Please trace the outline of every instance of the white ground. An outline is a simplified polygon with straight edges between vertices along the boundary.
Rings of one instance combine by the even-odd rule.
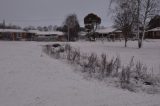
[[[125,65],[129,64],[130,61],[133,56],[134,56],[134,61],[136,62],[140,61],[141,62],[145,65],[147,65],[149,71],[152,71],[152,68],[155,74],[156,74],[160,73],[160,40],[148,40],[144,42],[144,47],[138,50],[137,41],[129,41],[128,43],[128,47],[125,48],[124,45],[124,41],[120,42],[106,42],[108,41],[102,42],[101,41],[95,42],[75,42],[70,44],[80,49],[83,52],[89,54],[92,52],[95,53],[100,56],[103,52],[104,53],[108,55],[108,58],[115,57],[119,56],[120,57],[122,61],[121,61],[123,65]]]
[[[64,62],[50,58],[45,55],[41,56],[41,45],[46,43],[36,42],[6,42],[0,41],[0,106],[160,106],[160,95],[156,94],[155,95],[151,95],[143,93],[134,93],[124,90],[108,86],[102,83],[95,81],[91,81],[86,80],[79,74],[74,72],[74,68]],[[133,48],[129,48],[128,47],[129,51],[125,48],[122,47],[124,43],[103,43],[105,44],[97,43],[91,43],[85,42],[71,43],[77,47],[83,48],[84,52],[98,51],[116,54],[122,54],[122,58],[126,56],[128,57],[135,54],[141,58],[139,59],[146,59],[151,61],[147,63],[160,64],[160,57],[158,53],[160,53],[160,41],[153,42],[148,42],[145,48],[140,50]],[[120,47],[122,49],[116,49]]]

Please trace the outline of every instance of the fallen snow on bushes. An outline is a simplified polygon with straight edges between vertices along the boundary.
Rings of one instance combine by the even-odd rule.
[[[64,62],[51,58],[43,54],[41,45],[47,44],[49,43],[35,42],[6,42],[0,41],[0,106],[160,106],[160,95],[158,94],[135,93],[109,86],[106,85],[101,82],[83,79],[82,76],[74,72],[74,68],[68,64]],[[155,41],[153,42],[147,42],[144,44],[144,48],[140,49],[140,50],[136,48],[136,43],[130,42],[134,44],[129,44],[130,47],[126,48],[123,47],[123,42],[119,42],[115,43],[111,42],[103,42],[105,43],[97,42],[78,42],[72,43],[70,44],[78,48],[82,51],[88,53],[95,52],[98,54],[105,53],[111,56],[120,55],[122,61],[126,60],[124,63],[130,60],[130,57],[135,56],[135,58],[145,62],[148,65],[150,65],[158,69],[160,61],[160,41]]]

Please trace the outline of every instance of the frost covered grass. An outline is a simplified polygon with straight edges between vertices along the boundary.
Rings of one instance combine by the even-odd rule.
[[[66,44],[62,46],[56,47],[54,47],[55,44],[51,45],[47,45],[43,47],[43,51],[47,54],[58,59],[64,59],[68,61],[71,64],[77,67],[81,67],[80,68],[79,70],[90,78],[95,78],[102,81],[106,81],[109,79],[112,81],[109,83],[112,83],[118,87],[129,90],[130,91],[136,92],[139,90],[144,91],[148,93],[156,93],[160,92],[159,90],[160,82],[160,77],[153,74],[153,69],[152,71],[148,71],[148,69],[146,65],[143,65],[143,63],[139,61],[137,62],[134,61],[134,55],[126,66],[121,64],[122,62],[121,58],[118,55],[115,59],[113,56],[110,60],[105,53],[102,53],[101,56],[97,56],[97,54],[96,53],[92,53],[87,55],[83,53],[80,52],[80,50],[73,47],[69,44]]]

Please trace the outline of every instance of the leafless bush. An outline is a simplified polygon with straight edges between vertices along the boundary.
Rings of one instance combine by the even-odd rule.
[[[70,44],[65,44],[65,45],[64,49],[65,47],[65,51],[71,51],[72,48]]]
[[[66,43],[65,48],[67,55],[67,60],[70,61],[71,61],[71,56],[72,48],[68,43],[67,45]]]
[[[136,73],[135,79],[138,80],[145,80],[146,79],[147,71],[147,67],[143,66],[144,65],[140,62],[137,62],[135,68],[135,75]]]
[[[134,57],[133,55],[129,63],[129,67],[132,68],[135,66],[134,61]]]
[[[118,72],[121,67],[121,60],[119,56],[118,55],[115,61],[115,67],[116,71],[114,75],[117,76],[118,76]]]
[[[131,77],[130,67],[128,65],[127,67],[123,67],[121,72],[120,79],[121,87],[124,88],[128,88],[128,86],[130,83],[130,77],[131,79],[130,75]]]
[[[43,46],[42,50],[43,48],[43,52],[45,52],[47,54],[51,53],[50,52],[51,45],[50,47],[50,45],[47,45]]]
[[[142,64],[141,62],[137,62],[135,68],[135,74],[134,78],[138,81],[140,81],[146,85],[155,85],[157,82],[158,81],[156,76],[154,76],[153,72],[153,68],[151,72],[147,72],[147,66]]]
[[[107,67],[107,71],[105,76],[110,76],[112,73],[114,69],[114,59],[113,57],[109,63],[108,61]]]
[[[106,54],[102,54],[100,59],[96,54],[92,53],[89,55],[81,54],[79,49],[72,48],[70,44],[67,44],[63,47],[65,48],[52,48],[52,46],[51,45],[47,45],[43,47],[43,52],[44,52],[50,56],[54,56],[54,58],[59,58],[57,59],[64,57],[63,59],[65,59],[72,64],[76,64],[76,65],[80,66],[82,72],[86,73],[90,76],[88,77],[94,77],[98,78],[102,80],[108,78],[108,77],[113,78],[117,80],[119,80],[121,88],[130,90],[131,91],[135,91],[135,87],[141,87],[137,85],[140,84],[142,84],[152,86],[151,88],[154,88],[154,89],[150,89],[153,91],[156,91],[154,86],[159,84],[160,86],[160,77],[154,76],[154,74],[152,73],[147,73],[147,66],[142,64],[143,63],[139,62],[134,63],[134,57],[132,57],[128,65],[122,67],[121,62],[121,60],[118,55],[115,59],[114,57],[110,60],[108,60]]]
[[[121,67],[121,60],[119,56],[117,56],[114,62],[113,67],[114,67],[113,74],[114,77],[118,77],[119,70]]]
[[[53,56],[57,59],[58,59],[62,56],[60,56],[60,51],[58,51],[54,53]]]
[[[105,76],[105,72],[107,72],[107,63],[108,65],[106,54],[102,54],[101,57],[101,59],[99,71],[99,75],[100,77],[98,78],[103,79]]]
[[[119,70],[121,66],[121,61],[119,57],[117,55],[116,59],[112,58],[109,62],[108,59],[107,61],[106,54],[102,54],[101,57],[100,65],[99,70],[99,74],[101,79],[102,78],[110,76],[117,77],[118,75]]]
[[[74,63],[79,64],[80,62],[80,51],[76,49],[72,51],[71,50],[71,54],[70,59],[72,63]]]
[[[96,69],[98,66],[98,58],[96,54],[92,53],[87,59],[87,61],[83,62],[83,72],[87,72],[89,75],[90,76],[92,77],[93,73],[94,75],[96,71]]]

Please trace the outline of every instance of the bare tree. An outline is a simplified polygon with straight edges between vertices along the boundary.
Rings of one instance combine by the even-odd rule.
[[[128,39],[132,34],[133,30],[135,26],[135,23],[137,15],[137,11],[136,2],[133,0],[111,0],[111,3],[115,3],[114,16],[114,25],[117,29],[121,30],[124,36],[125,42],[125,47],[127,47],[127,43]]]
[[[119,9],[114,9],[116,14],[115,16],[116,20],[115,23],[116,27],[118,24],[121,26],[120,28],[119,26],[119,28],[123,31],[121,32],[125,32],[121,29],[123,21],[125,23],[127,23],[129,18],[129,21],[131,18],[132,22],[130,21],[129,23],[131,24],[123,24],[127,28],[131,28],[131,30],[134,30],[136,24],[137,29],[136,27],[138,42],[138,47],[141,48],[143,44],[143,41],[145,37],[145,33],[147,24],[150,18],[156,14],[159,7],[159,3],[160,1],[158,0],[111,0],[110,3],[111,4],[116,3],[116,8],[119,7],[117,8]],[[142,34],[140,37],[140,28],[141,26],[143,30],[142,29]],[[129,27],[127,25],[133,25]],[[119,20],[119,21],[117,24],[117,20]],[[126,36],[125,38],[125,43],[126,41]],[[128,29],[123,29],[125,30],[127,30]],[[122,22],[121,23],[122,24],[120,24],[119,23]],[[119,11],[121,12],[118,12]],[[127,16],[128,15],[130,16]],[[133,17],[130,17],[131,16]],[[123,17],[125,18],[122,18]]]
[[[42,31],[43,31],[43,27],[42,26],[38,26],[37,29],[37,30]]]
[[[76,14],[70,14],[70,16],[69,14],[65,20],[63,27],[64,31],[68,34],[65,34],[68,36],[66,36],[68,40],[69,41],[73,41],[77,39],[78,38],[78,34],[80,26],[78,21],[77,16]]]
[[[58,27],[57,25],[54,25],[53,28],[54,31],[56,31]]]
[[[53,31],[53,27],[54,26],[50,25],[47,27],[48,31]]]
[[[147,24],[150,19],[156,14],[157,14],[158,11],[157,11],[159,7],[158,4],[159,4],[159,0],[141,0],[143,1],[137,0],[139,4],[139,8],[140,8],[138,13],[140,14],[139,19],[138,20],[142,23],[137,23],[140,24],[141,24],[142,28],[143,26],[142,36],[139,36],[139,41],[140,41],[138,46],[140,49],[143,45],[143,41],[145,37],[145,33]]]

